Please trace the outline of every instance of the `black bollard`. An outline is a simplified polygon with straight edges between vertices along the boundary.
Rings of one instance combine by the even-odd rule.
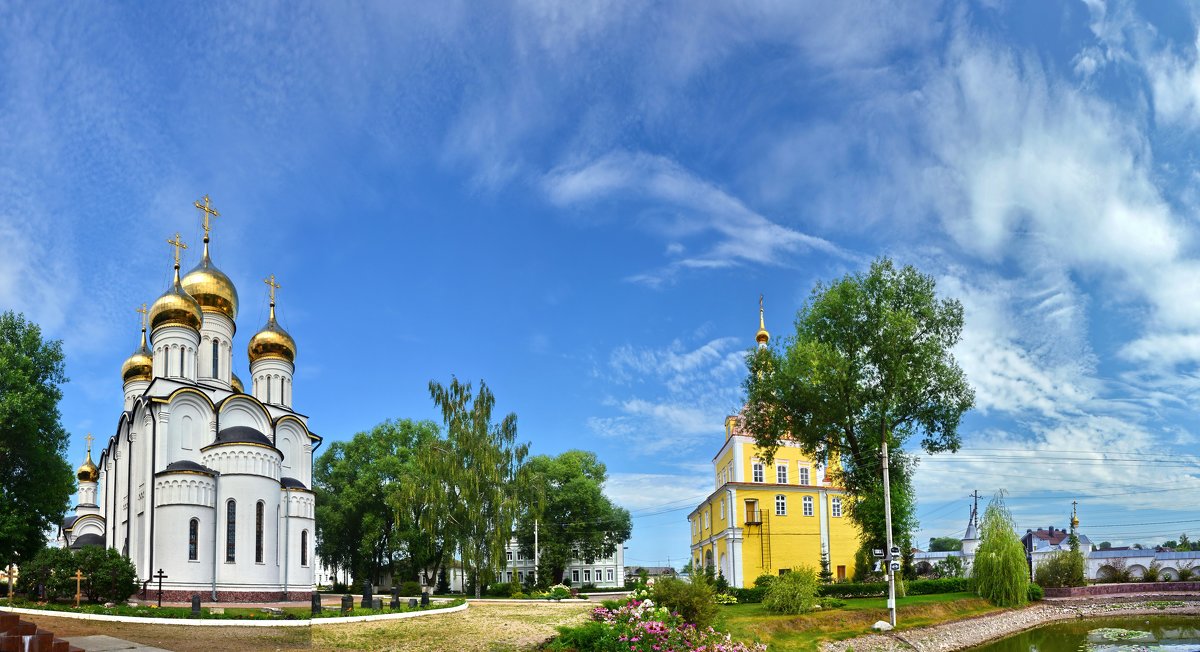
[[[389,606],[392,610],[396,610],[400,607],[399,596],[399,589],[397,586],[393,585],[391,589],[391,601]]]
[[[199,619],[201,616],[201,599],[199,594],[193,594],[191,598],[191,618]]]
[[[311,595],[311,615],[319,615],[322,611],[321,593],[317,592],[313,592]]]
[[[361,607],[366,609],[372,608],[373,602],[373,588],[370,582],[368,581],[363,584]]]
[[[423,591],[421,595],[421,607],[428,607],[430,603],[429,591]]]
[[[352,611],[353,607],[353,598],[350,594],[346,594],[342,596],[341,603],[341,609],[340,611],[342,615],[347,615]]]
[[[416,609],[418,605],[418,600],[415,598],[410,598],[408,602],[408,605],[410,609]]]

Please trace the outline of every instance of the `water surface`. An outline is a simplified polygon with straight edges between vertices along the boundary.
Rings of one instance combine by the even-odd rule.
[[[973,648],[969,652],[1200,652],[1200,616],[1124,616],[1120,617],[1066,621],[1046,625],[981,646]]]

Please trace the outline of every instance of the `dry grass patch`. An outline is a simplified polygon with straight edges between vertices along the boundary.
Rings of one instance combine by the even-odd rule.
[[[522,650],[534,647],[554,636],[559,625],[576,625],[586,621],[595,605],[586,603],[561,603],[538,602],[527,604],[503,604],[471,603],[467,610],[451,614],[401,620],[337,625],[322,625],[312,628],[313,648],[321,650],[353,650],[433,652],[448,650],[479,651]]]
[[[310,630],[306,627],[239,627],[235,625],[224,627],[195,627],[172,624],[168,620],[161,625],[152,625],[71,619],[20,614],[22,620],[36,623],[39,628],[54,632],[58,638],[91,635],[105,635],[178,652],[213,652],[217,650],[262,651],[289,651],[311,649]]]

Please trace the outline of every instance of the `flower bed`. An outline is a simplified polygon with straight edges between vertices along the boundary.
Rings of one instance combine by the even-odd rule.
[[[561,651],[638,652],[765,652],[767,645],[735,643],[729,635],[718,632],[710,627],[701,629],[685,621],[677,614],[656,606],[650,599],[642,600],[634,598],[614,608],[598,607],[592,611],[593,622],[580,627],[560,628],[561,636],[549,644],[548,649]]]

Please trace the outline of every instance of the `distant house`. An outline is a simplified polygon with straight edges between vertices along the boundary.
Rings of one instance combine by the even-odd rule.
[[[673,577],[677,575],[677,571],[673,568],[668,566],[659,566],[629,567],[625,567],[625,579],[628,584],[636,581],[644,569],[650,578],[665,577]]]

